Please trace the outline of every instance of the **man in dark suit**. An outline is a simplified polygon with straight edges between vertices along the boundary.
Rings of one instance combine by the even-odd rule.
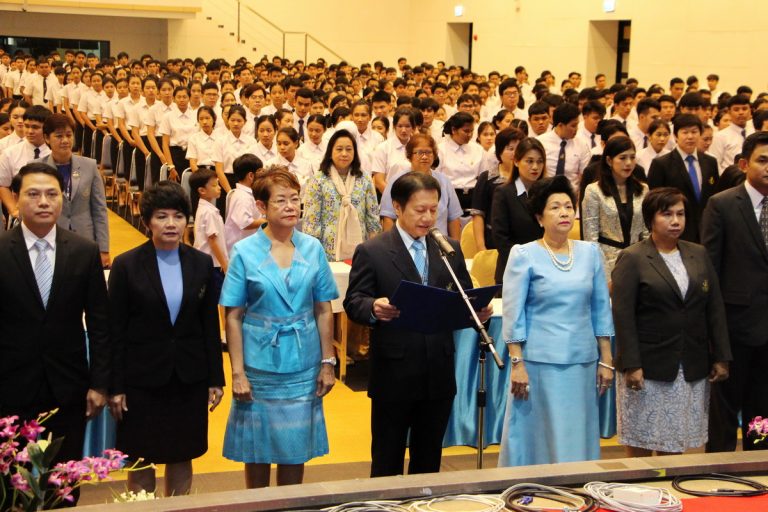
[[[410,458],[409,473],[439,472],[440,467],[442,443],[456,389],[454,373],[454,343],[451,330],[429,335],[390,326],[389,322],[399,316],[399,310],[389,302],[401,280],[422,283],[445,289],[453,281],[440,258],[438,247],[425,236],[435,223],[440,192],[440,184],[434,177],[412,171],[402,176],[392,185],[391,194],[397,218],[396,228],[358,246],[354,256],[344,307],[350,318],[359,323],[372,325],[370,358],[371,366],[368,394],[372,401],[372,462],[371,477],[402,474],[406,444],[409,439]],[[471,283],[458,242],[450,241],[456,252],[451,259],[451,265],[463,287],[470,288]],[[477,313],[482,322],[491,316],[492,309],[487,307]]]
[[[110,377],[110,344],[107,307],[107,295],[98,245],[55,225],[62,209],[62,178],[55,169],[43,163],[30,163],[21,168],[19,190],[14,193],[21,219],[20,224],[0,237],[0,295],[6,299],[0,302],[0,416],[17,415],[23,420],[34,419],[39,414],[56,408],[60,410],[44,425],[54,438],[65,437],[55,461],[64,461],[81,458],[87,419],[98,415],[105,403]],[[88,348],[83,327],[83,313],[88,331]]]
[[[677,145],[670,153],[653,159],[648,174],[648,184],[650,189],[661,187],[674,187],[682,191],[688,202],[687,217],[684,231],[680,239],[698,243],[701,217],[708,200],[713,194],[719,176],[717,162],[714,158],[697,150],[697,144],[703,128],[700,118],[692,114],[680,114],[674,118],[673,123]]]
[[[747,434],[749,422],[756,416],[768,417],[768,385],[764,382],[768,369],[768,248],[768,168],[768,133],[758,132],[745,139],[738,165],[747,174],[745,183],[715,195],[704,212],[701,237],[719,277],[724,302],[733,357],[730,380],[713,386],[708,451],[735,451],[740,411],[743,445],[744,450],[768,448],[766,443],[753,444]]]

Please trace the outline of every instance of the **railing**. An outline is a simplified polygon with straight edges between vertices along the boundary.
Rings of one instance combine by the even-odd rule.
[[[285,30],[258,12],[241,0],[237,0],[236,35],[238,42],[243,42],[246,32],[249,37],[257,37],[256,43],[261,44],[272,51],[268,53],[276,53],[274,46],[281,46],[280,56],[286,58],[290,55],[292,60],[296,60],[303,53],[304,63],[308,62],[310,55],[310,42],[324,50],[329,54],[335,56],[339,62],[346,59],[310,34],[303,31],[289,31]],[[290,39],[295,40],[298,35],[298,49],[289,48]],[[271,36],[263,30],[268,27],[273,32]],[[256,23],[256,19],[263,23]]]

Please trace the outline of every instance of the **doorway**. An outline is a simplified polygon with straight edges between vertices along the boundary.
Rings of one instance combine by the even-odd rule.
[[[631,20],[623,20],[618,22],[617,49],[616,78],[616,83],[623,83],[629,76],[630,47],[631,31]]]
[[[0,46],[5,47],[6,51],[12,55],[18,51],[31,55],[35,57],[46,55],[50,55],[54,51],[63,56],[65,50],[84,51],[86,54],[93,53],[100,58],[110,57],[110,41],[105,41],[51,38],[33,37],[26,37],[8,36],[0,34]]]
[[[588,43],[587,75],[591,78],[600,73],[605,75],[609,81],[613,79],[616,84],[628,79],[630,55],[631,20],[596,20],[589,22]]]
[[[448,66],[453,65],[461,66],[471,70],[472,60],[473,23],[448,23],[447,32],[447,39],[446,60]]]

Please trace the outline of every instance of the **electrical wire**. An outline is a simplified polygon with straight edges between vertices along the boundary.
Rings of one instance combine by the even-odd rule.
[[[501,497],[504,501],[508,510],[516,512],[537,512],[552,511],[575,512],[592,512],[597,510],[597,501],[587,493],[562,487],[555,487],[529,483],[522,483],[511,486],[502,493]],[[563,504],[562,507],[554,508],[550,506],[540,506],[532,505],[533,498],[543,498]]]
[[[699,475],[679,476],[673,479],[672,487],[679,492],[694,496],[703,497],[713,496],[728,497],[750,497],[768,494],[768,487],[754,480],[723,474]],[[696,480],[703,481],[708,481],[725,482],[733,484],[738,484],[750,487],[751,490],[728,488],[718,488],[707,491],[690,490],[683,487],[682,483]]]
[[[384,511],[389,512],[409,512],[409,508],[396,501],[359,501],[346,503],[336,506],[323,509],[321,510],[328,512],[380,512]]]
[[[443,509],[435,508],[436,503],[454,503],[469,502],[478,505],[484,505],[485,508],[473,508],[472,510],[478,512],[499,512],[504,510],[505,504],[504,500],[495,495],[458,495],[439,497],[426,500],[421,500],[410,503],[409,508],[410,512],[438,512]]]
[[[611,510],[618,512],[678,512],[683,510],[682,502],[675,496],[665,489],[622,483],[591,482],[584,485],[584,490],[599,502],[602,507]],[[628,487],[640,490],[651,490],[659,494],[659,498],[658,503],[653,505],[645,505],[634,502],[629,502],[615,498],[614,491],[620,488],[628,488]]]

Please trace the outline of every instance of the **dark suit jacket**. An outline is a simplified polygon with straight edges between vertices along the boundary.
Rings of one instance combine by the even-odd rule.
[[[686,225],[681,239],[698,243],[700,239],[699,235],[701,218],[702,213],[709,199],[713,195],[719,177],[717,159],[697,151],[702,176],[701,191],[701,199],[697,201],[686,165],[676,148],[667,154],[657,157],[652,161],[648,176],[648,184],[650,189],[662,187],[674,187],[682,191],[688,202]]]
[[[514,182],[510,181],[506,184],[498,187],[495,192],[491,216],[492,230],[495,243],[499,253],[495,274],[495,283],[501,284],[511,248],[514,245],[527,243],[541,237],[544,232],[526,204],[526,200],[519,196]]]
[[[454,372],[454,344],[452,330],[430,335],[425,335],[392,327],[386,322],[378,322],[373,325],[371,337],[370,356],[371,365],[368,395],[372,398],[387,401],[410,401],[453,398],[456,391]],[[344,302],[344,308],[351,319],[358,323],[370,325],[374,300],[380,297],[391,298],[402,280],[420,282],[419,274],[397,228],[392,229],[358,246],[354,254],[347,293]],[[428,261],[428,285],[445,289],[452,280],[440,257],[438,248],[429,239],[427,243]],[[449,260],[464,289],[471,288],[471,279],[467,271],[459,245],[455,240],[448,240],[457,251]]]
[[[620,252],[612,274],[612,303],[617,349],[615,364],[618,371],[642,367],[645,379],[670,382],[676,378],[681,362],[687,382],[707,377],[712,363],[732,360],[723,304],[717,276],[703,246],[680,240],[678,247],[689,278],[688,293],[683,297],[675,280],[650,238],[635,244]]]
[[[0,403],[4,407],[35,405],[29,402],[35,399],[36,391],[47,382],[58,405],[65,406],[81,400],[84,404],[88,388],[105,390],[109,387],[111,353],[106,287],[98,247],[92,242],[61,228],[57,229],[53,280],[46,310],[43,305],[21,227],[18,226],[0,236],[0,310]],[[84,311],[88,334],[89,364],[83,320]]]
[[[737,164],[732,165],[727,167],[719,177],[714,193],[715,194],[743,184],[746,179],[746,173],[739,168]]]
[[[702,241],[719,276],[728,323],[731,343],[749,346],[760,346],[768,343],[768,253],[746,188],[743,184],[713,196],[704,212],[702,227]]]
[[[168,383],[175,372],[181,381],[187,383],[207,382],[210,387],[224,385],[219,325],[215,293],[212,286],[213,268],[211,257],[184,244],[180,246],[183,286],[182,304],[175,323],[172,324],[161,280],[153,242],[148,242],[115,258],[109,280],[109,298],[115,347],[113,369],[113,393],[124,393],[124,387],[158,387]]]

